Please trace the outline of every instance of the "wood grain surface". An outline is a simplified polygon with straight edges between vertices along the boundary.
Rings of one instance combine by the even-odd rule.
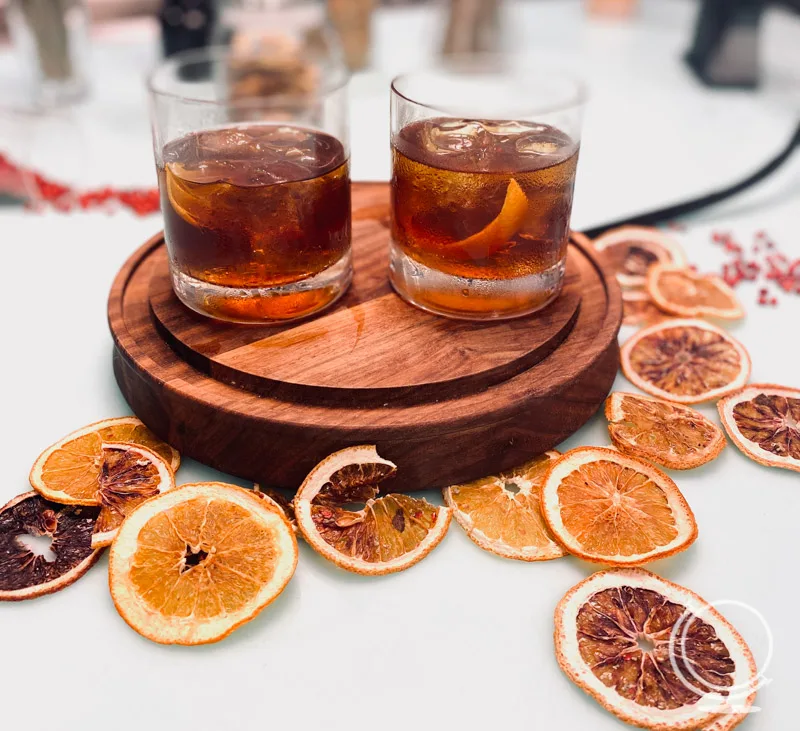
[[[619,365],[616,338],[621,316],[621,301],[615,279],[604,270],[596,254],[578,245],[570,246],[567,280],[563,295],[542,313],[523,319],[494,323],[467,323],[438,318],[410,307],[392,293],[387,281],[388,185],[355,183],[353,191],[353,243],[356,272],[353,288],[335,308],[313,319],[276,328],[232,325],[206,319],[181,306],[170,290],[162,236],[156,236],[131,257],[116,278],[109,299],[109,320],[115,343],[114,368],[121,389],[136,414],[158,434],[188,456],[234,475],[272,485],[296,488],[313,465],[333,450],[360,443],[375,443],[381,455],[398,463],[399,475],[387,489],[414,490],[474,478],[509,468],[557,444],[580,427],[603,402]]]

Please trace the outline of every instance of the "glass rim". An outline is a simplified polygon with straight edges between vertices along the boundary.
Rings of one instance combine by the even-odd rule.
[[[206,99],[160,88],[156,77],[172,69],[171,79],[175,77],[175,71],[180,68],[203,62],[217,63],[234,55],[227,46],[218,45],[197,49],[192,49],[178,52],[156,63],[151,69],[146,78],[146,89],[151,96],[195,104],[217,107],[228,107],[248,102],[257,102],[267,105],[277,105],[284,101],[306,98],[321,98],[346,87],[350,80],[352,74],[343,66],[336,70],[332,79],[319,85],[319,87],[307,92],[297,94],[287,93],[264,95],[250,95],[235,99]],[[331,69],[326,65],[325,70]]]
[[[439,73],[465,73],[471,71],[480,73],[481,71],[508,75],[515,67],[506,63],[493,67],[486,66],[487,59],[495,63],[507,60],[502,57],[488,55],[480,56],[467,56],[462,60],[448,60],[437,66],[402,73],[393,78],[390,85],[391,93],[411,104],[433,111],[464,119],[463,110],[448,109],[448,105],[438,105],[416,100],[409,93],[399,90],[398,83]],[[552,114],[578,108],[586,104],[589,96],[587,84],[579,77],[557,66],[538,66],[542,71],[536,71],[536,77],[544,78],[555,72],[572,86],[572,92],[565,101],[548,105],[534,105],[524,111],[514,112],[518,116],[533,116],[543,114]]]

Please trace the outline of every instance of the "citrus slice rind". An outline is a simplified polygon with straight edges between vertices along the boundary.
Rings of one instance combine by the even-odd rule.
[[[616,391],[607,398],[605,412],[611,441],[621,452],[650,461],[668,468],[682,470],[695,468],[716,458],[725,446],[725,439],[721,430],[701,413],[687,406],[672,403],[654,397]]]
[[[290,525],[282,514],[240,487],[221,483],[191,483],[154,497],[144,503],[125,519],[110,550],[109,567],[109,585],[115,606],[128,625],[143,636],[161,644],[199,645],[217,642],[253,618],[281,593],[293,575],[298,557],[297,542]]]
[[[703,320],[689,319],[675,319],[656,324],[641,330],[628,339],[621,348],[620,357],[623,372],[630,382],[648,394],[678,403],[691,404],[717,399],[744,386],[749,378],[751,366],[750,358],[744,346],[722,329]]]
[[[595,251],[607,251],[612,260],[618,281],[623,288],[643,287],[646,283],[648,268],[657,262],[685,267],[687,263],[685,255],[679,244],[670,236],[655,228],[635,226],[625,226],[608,231],[592,241]]]
[[[541,514],[541,486],[550,464],[560,455],[555,451],[550,451],[516,469],[461,485],[450,486],[443,490],[444,501],[453,511],[453,516],[472,541],[482,549],[505,558],[527,561],[551,560],[566,555],[566,551],[552,536]]]
[[[647,292],[659,309],[671,315],[688,318],[708,316],[723,319],[741,319],[745,313],[733,290],[722,278],[715,274],[699,274],[682,266],[659,263],[650,267],[647,274]]]
[[[94,565],[102,551],[91,547],[91,538],[98,513],[98,508],[59,505],[46,500],[37,493],[32,491],[15,497],[0,509],[0,601],[17,601],[35,598],[61,590],[78,580]],[[26,535],[51,537],[52,561],[31,551],[18,539]]]
[[[102,443],[103,462],[98,481],[98,499],[100,506],[100,511],[92,538],[92,547],[99,548],[109,546],[114,538],[125,517],[146,500],[176,487],[172,471],[165,461],[153,451],[140,446],[125,444]]]
[[[377,497],[380,482],[393,476],[397,466],[378,455],[374,445],[363,445],[345,449],[331,454],[312,469],[295,496],[294,505],[298,528],[311,547],[321,555],[341,568],[364,575],[380,575],[401,571],[417,563],[430,553],[443,539],[448,529],[452,513],[449,507],[432,505],[425,500],[406,495],[390,494]],[[356,502],[365,504],[362,510],[347,510],[342,506]]]
[[[653,465],[613,449],[590,447],[579,447],[564,454],[551,465],[542,488],[542,513],[553,535],[569,553],[588,561],[620,566],[637,565],[664,558],[687,548],[697,538],[697,525],[692,511],[675,483],[664,473]]]
[[[292,527],[294,532],[298,532],[293,503],[275,489],[267,487],[263,487],[257,483],[255,483],[252,491],[247,491],[251,494],[262,500],[282,513],[289,522]]]
[[[710,731],[733,728],[741,717],[725,720],[728,713],[753,703],[758,674],[753,656],[740,634],[719,612],[693,592],[642,569],[624,568],[597,572],[571,589],[558,604],[555,613],[555,650],[559,666],[573,682],[621,720],[638,727],[659,731],[706,729]],[[646,651],[639,643],[650,646]]]
[[[179,454],[171,447],[160,440],[135,417],[121,417],[96,422],[71,433],[46,449],[36,460],[30,474],[30,483],[34,489],[48,499],[64,504],[97,505],[97,480],[102,462],[102,443],[118,443],[133,444],[149,449],[166,461],[173,472],[180,464]]]
[[[585,234],[581,232],[573,230],[569,230],[569,239],[579,245],[585,248],[588,248],[592,246],[592,240]]]
[[[717,406],[724,429],[739,450],[755,461],[766,466],[778,467],[800,472],[800,390],[773,384],[751,384],[719,401]]]
[[[648,325],[667,320],[670,316],[660,310],[646,291],[639,289],[627,289],[622,291],[623,315],[622,324],[632,326]]]

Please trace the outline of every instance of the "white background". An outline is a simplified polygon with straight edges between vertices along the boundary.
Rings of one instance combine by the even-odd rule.
[[[402,575],[365,579],[335,569],[301,543],[298,571],[283,595],[257,619],[217,646],[167,649],[137,636],[117,615],[108,593],[105,558],[78,584],[54,596],[0,607],[0,714],[5,729],[190,729],[200,731],[296,726],[301,729],[558,728],[564,731],[605,731],[623,727],[560,674],[552,650],[552,612],[559,598],[594,568],[571,558],[536,565],[503,560],[480,550],[454,524],[444,542],[423,562]],[[584,22],[578,2],[514,5],[517,32],[538,49],[582,66],[593,90],[580,165],[574,224],[578,229],[690,196],[743,175],[781,147],[797,118],[800,101],[800,22],[785,14],[770,12],[764,32],[766,88],[759,93],[709,92],[695,82],[679,61],[693,17],[690,5],[646,1],[639,24]],[[107,291],[114,275],[129,254],[161,225],[157,217],[139,219],[127,214],[35,215],[0,210],[2,257],[2,502],[27,489],[29,467],[44,447],[77,427],[102,418],[130,413],[114,382],[105,313]],[[774,680],[757,698],[763,710],[744,723],[742,731],[788,731],[796,727],[798,667],[797,577],[800,474],[757,466],[729,445],[714,463],[687,473],[672,473],[696,513],[701,536],[687,552],[649,567],[711,600],[731,599],[747,603],[764,614],[775,640],[775,656],[766,674]],[[155,51],[151,26],[105,30],[94,50],[95,95],[89,105],[63,120],[59,158],[49,158],[82,182],[151,185],[154,179],[140,77]],[[377,18],[375,69],[353,79],[352,166],[356,180],[388,177],[388,77],[436,39],[437,19],[427,11],[388,11]],[[758,190],[694,219],[681,241],[700,269],[717,270],[724,256],[710,242],[711,230],[729,230],[749,245],[755,230],[765,229],[792,258],[800,256],[800,158]],[[797,339],[800,299],[781,295],[778,309],[757,307],[755,286],[739,290],[749,316],[731,329],[753,354],[753,380],[800,386]],[[761,625],[741,609],[726,611],[763,661],[768,639]],[[599,415],[562,446],[609,443],[604,420]],[[178,482],[228,478],[187,459]],[[0,82],[12,97],[15,67],[7,56],[0,59]],[[5,125],[22,149],[34,130]],[[614,388],[632,390],[620,375]],[[717,421],[714,407],[701,409]]]

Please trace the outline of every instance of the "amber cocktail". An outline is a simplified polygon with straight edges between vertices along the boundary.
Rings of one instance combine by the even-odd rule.
[[[402,77],[393,84],[392,191],[391,279],[395,288],[404,298],[424,309],[447,316],[470,319],[514,318],[541,309],[556,297],[562,286],[579,145],[578,126],[563,115],[554,125],[540,119],[546,112],[532,119],[480,118],[444,114],[435,108],[412,101],[408,96],[412,77]],[[482,106],[479,93],[473,106]]]
[[[284,322],[309,315],[331,304],[348,288],[352,274],[350,247],[350,187],[343,86],[327,93],[274,98],[227,99],[224,68],[225,56],[209,60],[194,53],[187,61],[175,56],[154,77],[154,130],[157,164],[173,288],[181,301],[200,313],[224,320],[246,323]],[[172,79],[184,95],[163,92]],[[212,97],[209,101],[192,97],[193,93]],[[172,130],[188,128],[188,132],[178,135]]]

